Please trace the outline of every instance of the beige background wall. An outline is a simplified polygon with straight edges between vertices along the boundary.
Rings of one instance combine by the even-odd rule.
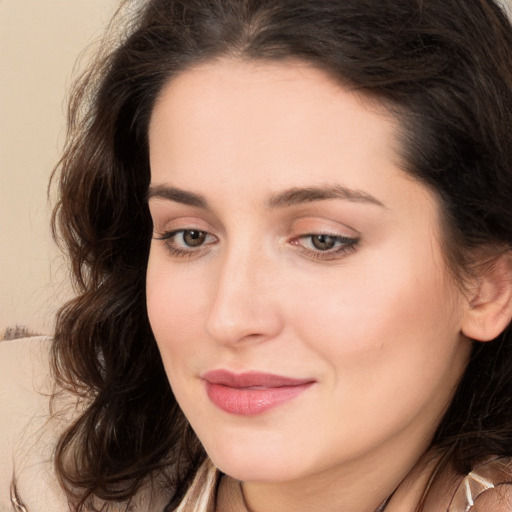
[[[7,326],[24,325],[35,331],[47,333],[51,332],[54,312],[58,304],[69,294],[64,263],[50,240],[49,231],[49,206],[46,199],[46,188],[49,175],[57,159],[63,142],[65,96],[70,84],[74,62],[82,50],[101,35],[104,26],[120,0],[0,0],[0,335]],[[503,0],[511,11],[512,0]]]
[[[63,263],[49,236],[49,208],[46,197],[46,188],[50,172],[57,160],[63,142],[65,99],[71,80],[74,63],[81,51],[102,33],[104,26],[118,4],[119,0],[0,0],[0,334],[7,326],[24,325],[38,332],[51,332],[55,307],[68,294]]]

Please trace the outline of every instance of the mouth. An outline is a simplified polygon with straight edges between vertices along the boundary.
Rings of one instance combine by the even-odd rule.
[[[290,401],[304,392],[316,382],[310,379],[295,379],[278,375],[258,372],[250,372],[237,374],[224,370],[215,370],[206,373],[202,377],[205,383],[207,395],[212,403],[225,412],[239,416],[255,416]]]

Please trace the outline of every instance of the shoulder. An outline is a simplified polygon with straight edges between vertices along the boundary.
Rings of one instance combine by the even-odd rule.
[[[37,500],[51,505],[50,510],[61,510],[60,506],[52,507],[62,500],[60,489],[54,476],[51,462],[53,449],[57,436],[57,431],[51,421],[50,406],[50,398],[55,391],[55,387],[50,368],[50,357],[51,339],[47,337],[33,337],[14,340],[5,340],[0,343],[0,510],[10,510],[10,485],[15,475],[23,498],[37,495]],[[32,482],[28,486],[23,482]]]
[[[487,491],[478,498],[474,504],[473,508],[470,509],[471,512],[512,512],[512,488],[511,483],[507,485],[500,485],[491,491]]]
[[[467,475],[462,479],[456,489],[448,512],[512,512],[512,458],[500,458],[496,457],[485,462],[476,467]]]
[[[426,453],[396,490],[385,512],[402,512],[406,510],[417,510],[419,502],[423,504],[422,512],[512,512],[512,458],[502,457],[492,457],[475,467],[467,474],[459,474],[452,463],[441,464],[443,453],[435,450]]]

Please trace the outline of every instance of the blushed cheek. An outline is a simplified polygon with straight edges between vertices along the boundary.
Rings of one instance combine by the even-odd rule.
[[[148,274],[147,285],[147,305],[149,321],[162,359],[169,382],[174,389],[179,388],[179,383],[183,381],[183,374],[187,372],[188,365],[190,361],[186,354],[191,347],[188,340],[192,337],[188,327],[193,324],[188,317],[184,317],[189,309],[177,300],[176,287],[170,288],[169,282],[157,274],[153,275]]]
[[[180,327],[175,322],[177,315],[173,306],[176,289],[170,286],[171,281],[168,276],[159,271],[158,266],[154,264],[152,266],[151,261],[147,271],[146,287],[146,295],[148,316],[152,330],[160,350],[162,351],[164,345],[167,345],[169,340],[176,336],[175,329]],[[173,326],[172,330],[169,328]]]
[[[307,301],[290,297],[294,303],[296,328],[301,332],[300,336],[315,350],[330,358],[339,358],[343,363],[349,355],[370,358],[378,358],[384,349],[398,353],[403,344],[405,354],[414,349],[430,351],[444,336],[452,337],[457,328],[453,325],[452,308],[449,287],[432,272],[424,271],[419,277],[417,265],[404,265],[400,269],[392,270],[386,274],[375,272],[372,279],[368,279],[368,274],[363,278],[354,274],[350,279],[345,279],[327,293],[321,290],[309,296]]]
[[[149,321],[158,345],[164,359],[168,354],[182,352],[189,348],[201,339],[199,335],[202,327],[205,313],[205,302],[206,294],[200,285],[200,281],[196,279],[190,279],[177,272],[171,272],[167,267],[156,262],[153,265],[150,259],[147,275],[147,306]]]

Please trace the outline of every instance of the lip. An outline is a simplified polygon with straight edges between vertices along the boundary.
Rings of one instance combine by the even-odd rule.
[[[215,370],[205,373],[202,377],[205,383],[207,395],[212,403],[225,412],[240,416],[254,416],[265,412],[289,401],[301,394],[314,384],[315,380],[307,379],[296,379],[273,374],[257,372],[234,373],[226,370]]]

